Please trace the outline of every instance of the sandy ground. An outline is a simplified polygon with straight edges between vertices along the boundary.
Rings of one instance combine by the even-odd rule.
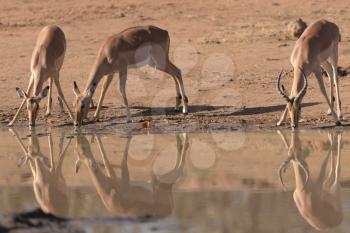
[[[342,40],[339,50],[339,65],[345,67],[349,64],[350,50],[349,11],[350,3],[346,1],[287,1],[261,1],[257,0],[239,1],[228,0],[208,1],[146,1],[113,1],[109,0],[91,1],[52,1],[2,0],[0,6],[0,74],[0,99],[7,100],[0,103],[0,120],[5,126],[21,103],[15,92],[15,87],[27,88],[30,73],[29,66],[32,50],[38,33],[43,26],[50,24],[58,24],[65,32],[67,39],[67,52],[60,78],[64,93],[69,103],[73,103],[74,97],[71,85],[75,79],[82,89],[85,84],[99,47],[106,37],[131,26],[152,24],[168,30],[171,37],[170,57],[173,62],[182,69],[185,86],[189,99],[190,107],[187,117],[173,111],[175,92],[173,80],[161,72],[148,68],[130,70],[127,85],[128,100],[132,108],[134,124],[125,124],[125,113],[118,90],[118,77],[113,81],[108,93],[100,119],[107,126],[111,122],[117,123],[117,127],[138,129],[151,128],[155,131],[163,131],[169,129],[194,131],[212,129],[227,129],[247,127],[269,129],[273,128],[283,110],[285,104],[276,91],[276,76],[281,68],[290,69],[289,57],[295,41],[286,31],[286,24],[300,17],[309,23],[323,17],[338,24],[341,30]],[[304,121],[300,126],[311,128],[333,125],[332,117],[326,115],[327,107],[313,76],[310,78],[308,91],[304,99],[305,106],[302,112]],[[47,120],[44,116],[46,100],[42,102],[40,116],[37,123],[59,126],[72,124],[67,115],[59,113],[54,89],[54,113]],[[350,83],[347,77],[341,77],[340,86],[343,109],[344,123],[349,123]],[[26,112],[23,111],[18,124],[25,125]],[[100,86],[93,99],[98,99]]]

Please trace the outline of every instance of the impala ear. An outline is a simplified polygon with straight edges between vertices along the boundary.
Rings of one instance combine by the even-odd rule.
[[[74,94],[78,97],[80,95],[80,91],[78,87],[78,86],[74,80],[73,85],[73,90]]]
[[[51,87],[47,86],[40,92],[39,96],[42,98],[45,98],[48,94],[50,88]]]
[[[48,87],[50,86],[46,86],[39,94],[39,95],[35,97],[36,102],[37,101],[40,101],[41,99],[46,97],[48,93],[50,88]]]
[[[18,87],[16,87],[16,91],[18,96],[22,99],[27,99],[28,97],[27,93],[20,88]]]

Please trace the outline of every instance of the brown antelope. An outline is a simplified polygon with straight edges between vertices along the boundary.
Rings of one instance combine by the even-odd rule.
[[[328,114],[332,114],[337,126],[340,125],[341,115],[341,105],[337,74],[338,52],[338,44],[340,41],[340,36],[339,29],[336,24],[323,20],[319,20],[308,26],[296,43],[292,52],[290,60],[294,70],[294,76],[291,93],[288,97],[282,84],[282,91],[280,83],[283,75],[283,69],[278,76],[277,89],[279,93],[287,102],[286,107],[277,125],[279,126],[285,119],[288,111],[291,119],[291,126],[293,129],[297,127],[301,110],[301,103],[307,89],[307,77],[312,73],[314,73],[318,82],[319,87],[323,96],[324,96],[329,107]],[[330,97],[328,98],[323,80],[321,67],[327,72],[330,83]],[[333,108],[334,97],[333,92],[333,87],[335,86],[337,110],[337,115]]]
[[[343,216],[341,202],[341,189],[339,181],[340,165],[340,155],[342,140],[341,132],[336,132],[328,135],[330,141],[328,154],[322,164],[319,176],[314,178],[312,176],[308,179],[309,174],[306,163],[301,157],[305,157],[305,150],[302,150],[300,140],[297,133],[292,133],[292,137],[290,147],[286,142],[284,135],[280,133],[283,140],[288,151],[289,159],[280,167],[280,178],[282,182],[282,173],[291,160],[295,176],[296,187],[293,195],[295,203],[300,213],[307,222],[313,227],[318,230],[323,230],[335,227],[342,222]],[[330,161],[329,171],[327,175],[327,167]],[[337,154],[333,154],[335,150]]]
[[[19,144],[25,155],[20,161],[19,165],[23,166],[28,160],[33,177],[33,188],[36,199],[43,211],[59,217],[67,217],[69,204],[69,200],[67,192],[67,186],[62,174],[63,159],[70,144],[71,138],[63,149],[63,141],[64,137],[61,137],[59,145],[59,157],[58,164],[55,166],[53,155],[53,143],[51,135],[48,135],[48,139],[50,154],[50,162],[46,161],[47,157],[42,154],[38,138],[34,131],[32,131],[27,150],[17,132],[11,129],[10,128],[11,133],[15,136]]]
[[[186,97],[181,73],[180,69],[175,66],[169,59],[169,54],[170,38],[168,32],[155,26],[140,26],[126,29],[118,34],[108,37],[99,50],[97,57],[91,70],[87,84],[82,94],[74,81],[73,89],[76,96],[75,109],[76,114],[74,124],[81,125],[87,116],[91,99],[100,80],[105,76],[104,82],[96,110],[94,116],[94,120],[98,120],[99,115],[103,100],[107,90],[112,80],[114,73],[119,72],[119,90],[126,108],[127,118],[127,122],[131,122],[131,118],[126,95],[126,89],[127,72],[128,68],[142,67],[147,64],[169,74],[175,80],[176,98],[176,102],[175,109],[178,110],[182,99],[183,109],[183,113],[187,115],[188,109],[188,98]]]
[[[187,153],[188,143],[186,134],[183,140],[177,134],[177,163],[175,168],[171,171],[159,177],[153,177],[150,183],[139,184],[135,183],[130,179],[127,159],[128,155],[129,147],[131,140],[131,136],[128,137],[124,151],[123,158],[121,164],[121,177],[117,176],[105,153],[100,137],[95,135],[102,158],[105,173],[100,169],[93,155],[90,145],[85,135],[77,135],[76,153],[78,157],[76,172],[78,171],[79,165],[82,161],[87,167],[93,183],[102,201],[109,212],[124,217],[136,217],[150,215],[153,217],[163,217],[171,214],[173,201],[172,194],[172,189],[173,185],[182,174],[185,154]]]
[[[8,126],[12,126],[16,120],[25,103],[27,104],[28,117],[30,126],[34,126],[38,112],[40,100],[48,95],[48,99],[47,108],[45,116],[49,116],[51,113],[52,97],[52,83],[54,82],[57,88],[59,101],[62,112],[63,110],[63,106],[61,102],[62,100],[67,108],[70,117],[73,119],[71,111],[64,97],[59,80],[59,72],[62,66],[66,49],[66,40],[63,32],[57,25],[50,25],[52,26],[47,26],[42,29],[39,34],[32,54],[31,63],[31,75],[28,87],[26,92],[20,88],[16,88],[17,93],[22,100],[23,100],[13,119]],[[43,87],[45,80],[49,80],[49,86]]]

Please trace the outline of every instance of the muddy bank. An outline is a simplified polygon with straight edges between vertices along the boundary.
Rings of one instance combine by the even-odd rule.
[[[132,106],[131,108],[133,123],[126,123],[125,110],[123,107],[105,106],[101,112],[101,116],[98,122],[87,120],[82,129],[95,130],[111,130],[123,132],[144,133],[157,133],[190,132],[224,131],[237,130],[266,130],[289,129],[289,119],[281,126],[277,127],[276,123],[286,105],[280,104],[280,105],[234,108],[236,107],[198,105],[190,106],[188,115],[177,112],[172,108],[152,108],[144,106]],[[319,129],[335,127],[332,117],[320,112],[313,117],[308,110],[311,108],[325,108],[326,106],[317,102],[305,103],[302,109],[302,121],[299,126],[301,129]],[[73,125],[69,117],[65,114],[55,111],[48,117],[43,116],[43,111],[41,111],[37,121],[37,127],[72,128],[73,131]],[[7,127],[10,118],[15,111],[15,108],[9,113],[3,113],[0,116],[0,121],[3,127]],[[23,111],[18,122],[15,125],[15,127],[27,127],[26,112]],[[350,122],[346,117],[342,122],[343,125],[335,128],[340,128],[347,127]],[[93,108],[89,115],[93,116]]]

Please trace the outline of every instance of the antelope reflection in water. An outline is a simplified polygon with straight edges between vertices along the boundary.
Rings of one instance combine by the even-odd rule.
[[[320,168],[320,172],[318,177],[310,175],[310,180],[309,177],[309,170],[305,158],[309,155],[311,147],[302,148],[302,144],[299,136],[299,132],[291,132],[291,144],[289,146],[284,135],[278,131],[288,151],[288,159],[282,165],[279,171],[281,181],[283,185],[282,174],[285,170],[287,165],[291,162],[294,170],[296,185],[293,196],[295,203],[302,217],[313,227],[318,230],[323,230],[336,227],[342,222],[343,216],[341,204],[341,189],[339,181],[340,165],[340,154],[342,146],[342,132],[336,132],[328,133],[329,142],[324,149],[328,149],[327,155]],[[327,167],[330,168],[327,174]]]
[[[53,145],[52,136],[48,133],[48,142],[50,154],[50,161],[41,151],[38,136],[35,131],[31,131],[31,134],[27,148],[25,146],[16,131],[10,128],[10,131],[16,138],[25,155],[19,160],[19,166],[24,166],[28,161],[33,177],[33,188],[36,199],[43,211],[60,217],[64,217],[68,214],[69,201],[67,191],[67,186],[62,174],[62,166],[64,157],[71,140],[71,138],[63,149],[64,140],[64,136],[61,134],[59,145],[59,157],[57,165],[55,165],[53,151]]]
[[[159,176],[153,175],[152,180],[143,184],[131,181],[129,174],[128,161],[128,155],[129,147],[133,136],[128,135],[120,167],[121,173],[120,177],[117,176],[105,152],[100,136],[96,134],[92,136],[96,139],[102,159],[105,172],[103,172],[93,155],[91,145],[85,135],[77,135],[75,152],[78,157],[76,170],[77,172],[81,163],[84,163],[88,169],[92,181],[103,203],[109,212],[115,215],[126,217],[164,217],[170,215],[172,211],[173,200],[172,193],[172,187],[181,176],[183,171],[184,162],[188,147],[188,139],[186,134],[176,135],[177,149],[177,158],[175,168],[163,175]]]

